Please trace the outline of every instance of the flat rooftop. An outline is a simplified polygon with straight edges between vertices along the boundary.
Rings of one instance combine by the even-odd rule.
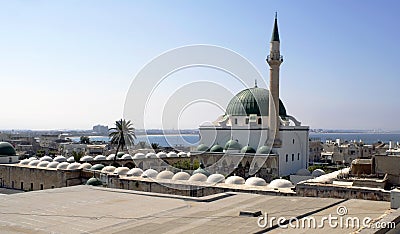
[[[240,211],[256,211],[267,212],[269,217],[295,217],[302,218],[311,216],[317,218],[331,214],[337,216],[337,207],[344,206],[348,209],[348,215],[360,218],[369,217],[373,219],[380,218],[391,212],[389,202],[362,200],[349,200],[325,198],[262,195],[245,193],[230,193],[218,194],[200,198],[194,198],[163,194],[139,192],[135,191],[94,187],[83,185],[70,187],[6,195],[0,197],[0,229],[2,233],[145,233],[255,233],[265,231],[272,233],[321,233],[321,229],[304,230],[300,229],[283,229],[279,227],[268,229],[257,226],[258,217],[239,216]],[[357,229],[335,229],[325,225],[323,230],[332,233],[349,233]]]

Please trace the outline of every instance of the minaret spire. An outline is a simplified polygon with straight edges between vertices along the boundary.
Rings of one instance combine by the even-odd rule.
[[[277,12],[275,12],[275,18],[273,32],[271,40],[271,42],[274,41],[278,41],[278,42],[280,41],[279,37],[279,33],[277,19]]]

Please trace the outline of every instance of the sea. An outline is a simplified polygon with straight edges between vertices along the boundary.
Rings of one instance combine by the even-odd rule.
[[[375,143],[379,141],[387,143],[390,141],[396,142],[400,142],[400,133],[314,133],[310,133],[310,138],[319,140],[324,143],[327,140],[334,140],[339,139],[342,141],[362,141],[366,144],[371,144]],[[153,143],[156,143],[163,147],[174,146],[182,146],[186,147],[191,146],[195,146],[199,144],[200,139],[199,135],[195,134],[187,134],[183,135],[138,135],[135,141],[135,145],[136,144],[141,141]],[[107,136],[90,136],[91,141],[100,141],[109,142],[110,138]],[[79,142],[79,137],[70,137],[75,142]]]

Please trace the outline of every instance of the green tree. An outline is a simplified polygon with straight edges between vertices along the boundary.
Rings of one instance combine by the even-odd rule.
[[[87,136],[81,136],[80,139],[80,143],[83,144],[90,144],[90,138]]]
[[[124,119],[120,119],[115,122],[115,127],[110,129],[109,137],[111,138],[111,144],[115,144],[117,145],[116,154],[115,152],[114,162],[115,162],[120,148],[122,149],[126,146],[130,146],[134,144],[134,139],[136,139],[135,130],[132,125],[131,120],[127,121]]]
[[[151,148],[155,150],[155,151],[159,149],[160,147],[161,146],[157,143],[151,143]]]
[[[82,157],[84,156],[84,152],[80,152],[72,151],[72,155],[74,158],[75,162],[79,162]]]

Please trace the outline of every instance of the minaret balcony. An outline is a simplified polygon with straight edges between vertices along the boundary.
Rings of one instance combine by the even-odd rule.
[[[266,60],[268,61],[266,62],[274,61],[278,61],[283,62],[283,56],[279,55],[280,56],[272,56],[268,55]]]

